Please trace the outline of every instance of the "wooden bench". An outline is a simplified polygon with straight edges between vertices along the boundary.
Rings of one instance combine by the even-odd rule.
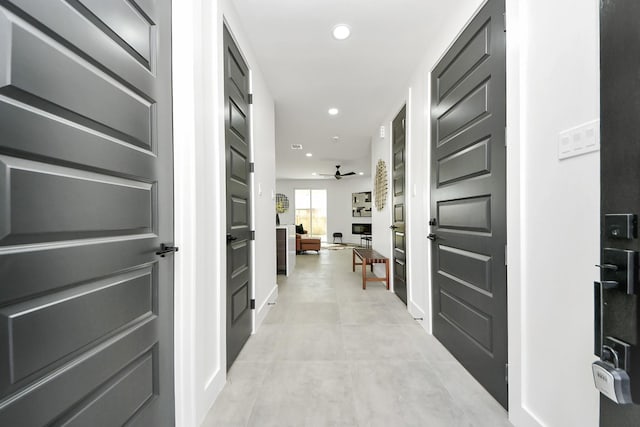
[[[385,281],[387,289],[390,289],[389,276],[389,259],[383,256],[376,251],[372,249],[358,248],[354,248],[352,257],[353,259],[353,263],[352,268],[355,273],[355,265],[362,265],[362,285],[363,289],[366,289],[366,281]],[[371,277],[368,278],[366,272],[366,266],[371,264],[371,270],[373,273],[373,268],[376,263],[385,263],[386,276],[385,278]],[[355,261],[357,256],[362,262],[358,263]]]

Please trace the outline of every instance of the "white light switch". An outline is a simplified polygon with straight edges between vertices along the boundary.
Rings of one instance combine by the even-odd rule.
[[[595,120],[579,126],[565,130],[559,134],[558,143],[558,159],[564,159],[600,150],[599,120]]]

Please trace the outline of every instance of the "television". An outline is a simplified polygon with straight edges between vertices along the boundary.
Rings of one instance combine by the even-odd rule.
[[[369,223],[352,223],[352,234],[366,235],[370,235],[371,233],[371,224]]]

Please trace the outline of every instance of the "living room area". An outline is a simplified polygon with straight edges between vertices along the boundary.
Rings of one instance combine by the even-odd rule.
[[[372,187],[371,178],[362,176],[350,176],[339,180],[333,178],[304,180],[277,180],[276,185],[276,201],[277,227],[286,231],[290,238],[295,234],[295,241],[288,244],[289,252],[295,247],[295,255],[317,255],[322,250],[338,249],[342,247],[363,246],[370,246],[372,239],[371,227],[373,206],[371,193]],[[278,268],[279,272],[285,272],[282,268]]]

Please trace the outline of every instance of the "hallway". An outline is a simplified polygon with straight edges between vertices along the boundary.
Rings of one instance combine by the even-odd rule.
[[[437,340],[427,334],[410,316],[405,307],[395,295],[386,291],[381,283],[369,283],[366,292],[362,290],[359,270],[351,272],[351,249],[341,250],[322,250],[318,256],[313,253],[298,256],[296,268],[291,277],[278,276],[279,288],[278,302],[256,334],[250,338],[228,375],[227,384],[204,422],[203,426],[471,426],[510,426],[506,412],[450,355]]]

